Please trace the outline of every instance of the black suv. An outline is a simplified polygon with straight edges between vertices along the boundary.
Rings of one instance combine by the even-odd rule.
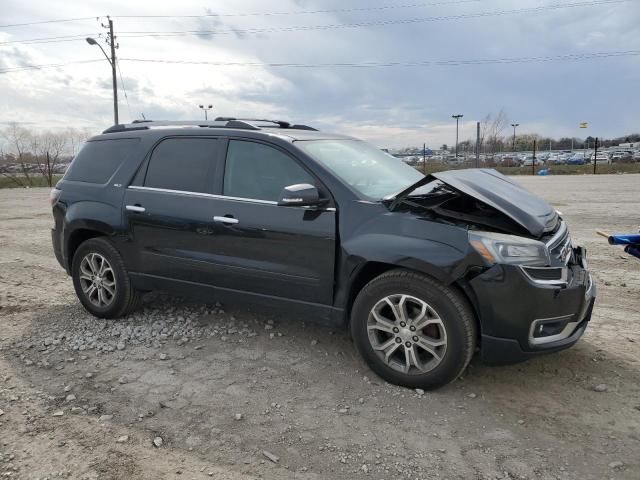
[[[155,289],[238,302],[256,301],[350,328],[355,345],[370,367],[387,381],[411,387],[432,388],[446,384],[461,374],[477,348],[487,363],[511,362],[569,347],[583,334],[591,315],[596,289],[586,268],[584,248],[573,246],[564,220],[550,205],[494,170],[476,169],[443,172],[426,176],[383,151],[357,139],[278,121],[220,118],[210,122],[137,122],[112,127],[87,142],[51,195],[55,225],[52,235],[55,256],[73,279],[75,290],[84,307],[95,316],[109,318],[125,316],[139,305],[142,293]]]

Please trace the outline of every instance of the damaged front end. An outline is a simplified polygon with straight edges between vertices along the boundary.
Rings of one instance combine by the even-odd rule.
[[[582,334],[590,318],[595,298],[595,287],[587,270],[585,249],[573,246],[566,223],[549,204],[496,171],[471,169],[438,173],[426,177],[402,192],[384,200],[389,210],[404,210],[432,221],[454,225],[467,230],[470,249],[477,254],[478,266],[457,281],[471,294],[481,324],[483,359],[491,363],[502,363],[523,359],[537,353],[562,349],[574,344]]]

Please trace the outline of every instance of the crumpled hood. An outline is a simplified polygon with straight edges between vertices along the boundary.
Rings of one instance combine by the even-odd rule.
[[[541,198],[531,193],[515,182],[493,169],[464,169],[434,173],[430,175],[456,190],[472,197],[494,208],[509,217],[536,237],[541,237],[545,232],[553,229],[557,223],[558,215],[554,208]]]

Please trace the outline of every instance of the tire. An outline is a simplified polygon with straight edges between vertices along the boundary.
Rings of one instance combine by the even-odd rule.
[[[468,365],[475,350],[476,340],[476,321],[469,303],[458,291],[420,273],[404,270],[392,270],[373,279],[360,291],[353,305],[350,325],[352,338],[360,354],[372,370],[389,383],[412,388],[433,389],[440,387],[458,378]],[[406,322],[397,319],[404,312]]]
[[[143,294],[132,287],[131,282],[122,258],[117,250],[106,238],[99,237],[87,240],[78,247],[74,255],[72,263],[72,275],[74,287],[79,300],[87,311],[98,318],[120,318],[140,307]],[[96,277],[95,273],[101,274],[99,280],[91,280]]]

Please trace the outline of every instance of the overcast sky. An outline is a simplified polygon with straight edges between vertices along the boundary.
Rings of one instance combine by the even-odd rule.
[[[640,52],[640,0],[595,5],[585,0],[466,0],[291,0],[177,1],[85,0],[81,1],[1,0],[0,25],[112,14],[119,41],[118,53],[129,105],[120,90],[120,122],[145,117],[155,119],[200,119],[199,103],[213,104],[213,115],[262,117],[284,119],[348,133],[370,140],[380,146],[428,145],[434,147],[455,142],[455,122],[450,115],[462,113],[460,140],[474,136],[476,120],[504,108],[511,122],[520,123],[519,132],[558,136],[584,136],[577,123],[589,121],[588,135],[611,137],[640,131],[640,54],[573,61],[566,60],[494,64],[364,67],[278,67],[263,64],[284,63],[304,64],[483,60],[631,51]],[[16,121],[31,125],[88,127],[97,131],[113,123],[110,66],[104,61],[53,68],[0,73],[0,123]],[[104,33],[99,21],[90,20],[0,28],[0,71],[17,67],[103,59],[102,52],[82,39],[55,43],[4,43],[27,39]],[[145,59],[253,63],[259,66],[216,66],[133,62],[125,59]],[[218,35],[188,35],[132,38],[128,32],[177,32],[215,30]],[[125,15],[208,15],[219,15],[196,18],[121,18]],[[571,3],[579,6],[533,11],[529,9]],[[504,14],[472,16],[500,11]]]

